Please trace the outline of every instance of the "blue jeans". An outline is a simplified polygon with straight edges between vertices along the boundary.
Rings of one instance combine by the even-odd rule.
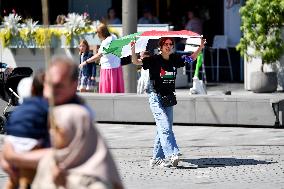
[[[153,158],[156,159],[163,159],[173,155],[177,155],[179,151],[174,134],[172,129],[173,123],[173,107],[162,107],[160,101],[162,96],[152,91],[148,93],[150,107],[154,117],[156,124],[156,135],[154,143]]]

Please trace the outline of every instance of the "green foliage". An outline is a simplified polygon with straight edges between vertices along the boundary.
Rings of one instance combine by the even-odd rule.
[[[7,47],[10,43],[12,38],[12,34],[11,34],[10,30],[5,28],[6,29],[2,29],[0,33],[1,42],[3,46],[3,47]]]
[[[60,40],[60,37],[64,35],[66,38],[66,45],[70,46],[72,38],[76,37],[81,36],[86,33],[94,33],[97,31],[93,28],[89,27],[85,27],[84,29],[76,30],[77,31],[71,33],[66,31],[63,27],[62,29],[56,28],[46,28],[38,27],[32,32],[31,32],[26,28],[19,28],[19,31],[17,35],[12,35],[12,32],[7,28],[0,29],[0,36],[1,44],[5,47],[9,47],[9,45],[11,45],[13,39],[21,40],[27,44],[32,41],[36,46],[38,48],[44,48],[47,44],[47,46],[51,45],[52,38],[57,38],[57,40]]]
[[[76,37],[74,36],[79,36],[85,34],[83,33],[94,32],[96,31],[94,30],[89,26],[82,28],[78,28],[73,31],[63,31],[63,33],[61,34],[65,35],[66,39],[66,45],[68,45],[68,47],[71,43],[72,38]]]
[[[241,31],[243,32],[243,36],[237,46],[237,50],[239,50],[242,56],[246,56],[248,58],[257,57],[257,56],[262,58],[262,62],[267,64],[276,62],[281,57],[284,52],[284,41],[281,35],[281,31],[284,27],[284,0],[247,0],[245,5],[240,9],[241,19],[242,20]],[[250,47],[254,48],[254,53],[248,53],[248,48]]]
[[[28,44],[29,42],[33,42],[38,48],[42,48],[47,45],[50,45],[51,43],[51,38],[54,37],[58,38],[59,41],[60,36],[63,35],[62,31],[57,29],[43,28],[36,28],[35,31],[31,32],[26,28],[20,28],[17,36],[11,34],[13,33],[9,30],[10,29],[5,28],[0,30],[0,37],[3,47],[9,47],[7,46],[11,45],[12,39],[22,40],[24,43]]]

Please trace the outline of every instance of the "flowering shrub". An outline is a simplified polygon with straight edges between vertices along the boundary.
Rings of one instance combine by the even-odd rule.
[[[85,14],[81,15],[80,15],[76,13],[69,13],[67,16],[66,21],[64,24],[66,30],[64,33],[64,34],[66,37],[66,44],[69,45],[70,45],[72,37],[78,35],[82,35],[80,34],[86,33],[91,31],[91,27],[90,23],[87,18],[89,16]]]
[[[9,14],[9,16],[5,16],[4,19],[4,25],[6,29],[10,31],[12,35],[17,35],[19,31],[20,23],[18,22],[22,20],[22,17],[16,14],[12,13],[13,14]]]
[[[35,34],[38,28],[37,26],[36,28],[36,23],[37,25],[38,21],[34,21],[31,19],[26,19],[22,25],[22,29],[19,30],[20,38],[24,40],[26,42],[27,42],[35,37]]]
[[[51,40],[53,36],[58,38],[63,34],[62,31],[54,29],[45,28],[41,28],[37,25],[38,21],[34,21],[31,19],[27,19],[23,21],[23,24],[19,24],[22,20],[22,18],[16,14],[14,13],[13,13],[8,16],[4,16],[4,29],[0,30],[0,36],[2,43],[3,47],[8,47],[11,43],[11,41],[14,37],[17,41],[17,45],[20,43],[27,43],[25,44],[31,43],[35,43],[36,46],[42,48],[46,45],[45,40],[49,43],[50,46]]]
[[[22,18],[16,14],[12,13],[13,14],[9,14],[9,16],[5,16],[4,18],[4,22],[3,23],[5,28],[3,30],[0,35],[3,46],[8,46],[6,45],[10,44],[12,36],[18,36],[19,34],[19,29],[20,25],[19,20],[20,22]]]
[[[52,38],[59,40],[61,36],[65,36],[66,40],[65,41],[65,46],[71,46],[71,39],[79,39],[83,36],[80,36],[87,33],[91,33],[95,34],[96,30],[95,26],[92,26],[92,22],[88,19],[89,15],[85,13],[81,15],[74,13],[69,13],[64,24],[64,28],[44,28],[37,25],[38,21],[34,21],[31,19],[22,20],[21,16],[20,16],[15,13],[13,13],[8,16],[4,17],[4,21],[3,22],[4,28],[0,30],[0,39],[3,47],[7,47],[11,45],[12,41],[17,43],[16,46],[22,46],[22,45],[27,47],[31,45],[35,46],[38,48],[42,48],[47,45],[51,45]],[[119,34],[115,29],[109,28],[111,33]],[[47,40],[47,44],[45,44]]]

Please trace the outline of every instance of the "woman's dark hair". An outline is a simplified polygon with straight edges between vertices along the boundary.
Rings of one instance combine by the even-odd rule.
[[[32,87],[31,92],[32,96],[43,96],[43,86],[45,75],[45,74],[44,70],[38,70],[34,76],[32,84]]]
[[[170,37],[164,37],[160,38],[160,39],[158,43],[159,48],[163,48],[161,47],[165,44],[166,40],[171,40],[171,41],[174,46],[174,39]]]
[[[81,44],[79,45],[83,44],[87,47],[86,48],[87,53],[90,49],[89,45],[87,41],[88,40],[82,39],[79,44]],[[79,49],[79,55],[82,53]]]

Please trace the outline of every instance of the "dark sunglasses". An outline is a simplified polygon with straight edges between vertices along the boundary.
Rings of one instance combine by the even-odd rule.
[[[162,45],[167,46],[173,46],[173,43],[165,43]]]

